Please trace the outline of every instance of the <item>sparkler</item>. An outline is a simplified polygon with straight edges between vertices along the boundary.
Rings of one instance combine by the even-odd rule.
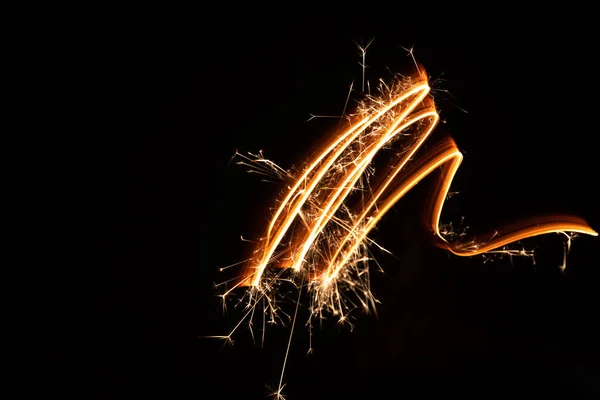
[[[427,77],[422,67],[417,66],[417,73],[411,77],[400,77],[390,84],[380,81],[380,95],[365,97],[354,114],[348,116],[349,125],[319,149],[301,171],[286,171],[261,155],[241,156],[241,164],[252,166],[254,172],[278,177],[286,183],[287,189],[278,200],[264,233],[246,264],[243,276],[221,296],[223,300],[237,288],[246,288],[241,301],[247,309],[242,319],[227,336],[217,336],[230,341],[233,333],[246,320],[254,339],[252,327],[257,306],[262,306],[262,341],[266,322],[274,323],[287,319],[292,321],[292,335],[302,291],[309,296],[308,306],[310,314],[307,324],[311,329],[313,318],[323,319],[328,315],[336,316],[339,323],[346,323],[350,312],[358,307],[366,312],[375,311],[376,301],[370,290],[369,275],[370,247],[376,244],[368,236],[385,214],[411,189],[434,171],[441,171],[437,181],[435,195],[430,198],[425,223],[436,245],[458,256],[472,256],[486,254],[532,255],[529,251],[512,249],[505,246],[526,238],[553,233],[567,235],[569,248],[571,239],[575,234],[598,235],[584,220],[574,216],[560,215],[536,219],[500,229],[465,241],[448,225],[441,224],[440,217],[454,177],[461,163],[463,156],[451,138],[445,138],[428,149],[423,149],[423,145],[431,135],[440,119],[432,98]],[[289,282],[299,289],[294,317],[284,314],[278,304],[278,289],[283,282]],[[390,152],[388,166],[375,174],[374,159],[382,151]],[[283,369],[276,396],[282,397]]]

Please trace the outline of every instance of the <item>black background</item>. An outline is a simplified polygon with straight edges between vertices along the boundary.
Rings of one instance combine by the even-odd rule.
[[[86,17],[74,25],[55,27],[62,34],[53,54],[69,101],[62,114],[74,134],[56,138],[66,157],[56,157],[65,185],[55,185],[56,194],[69,193],[61,203],[68,238],[53,301],[56,360],[51,367],[58,393],[84,398],[262,398],[277,386],[289,328],[272,327],[264,348],[252,343],[247,329],[236,331],[233,348],[197,336],[226,334],[242,315],[233,308],[224,316],[213,284],[225,279],[216,268],[240,261],[251,248],[239,238],[258,236],[266,219],[264,211],[280,187],[263,182],[228,161],[237,150],[263,153],[286,169],[301,162],[312,143],[330,132],[337,121],[319,119],[307,122],[310,114],[340,115],[351,81],[355,81],[353,98],[360,98],[361,69],[356,44],[374,40],[367,54],[367,77],[371,82],[411,71],[412,61],[401,47],[411,47],[439,90],[433,92],[443,120],[439,129],[450,133],[466,156],[452,187],[461,193],[449,202],[443,220],[465,220],[472,228],[485,227],[523,216],[562,211],[583,217],[598,231],[600,225],[595,188],[598,175],[596,138],[597,66],[592,49],[591,22],[582,17],[585,11],[546,10],[545,16],[471,10],[473,18],[433,17],[431,10],[376,7],[365,13],[366,3],[355,10],[324,13],[306,7],[270,15],[273,10],[207,10],[171,14],[116,11],[106,18]],[[595,318],[600,304],[597,238],[585,237],[575,240],[565,273],[560,273],[563,240],[552,235],[523,242],[537,252],[536,260],[499,260],[489,263],[450,256],[422,239],[417,218],[425,191],[418,186],[380,224],[371,236],[398,257],[379,255],[385,273],[374,273],[373,292],[382,301],[377,316],[355,314],[354,330],[331,323],[313,335],[314,354],[306,358],[307,330],[301,325],[295,334],[285,379],[289,399],[348,398],[418,398],[443,395],[490,397],[515,393],[532,395],[563,394],[575,398],[597,392],[599,344]]]

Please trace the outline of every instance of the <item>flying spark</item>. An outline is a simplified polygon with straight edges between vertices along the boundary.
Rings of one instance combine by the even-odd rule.
[[[458,256],[492,255],[531,256],[532,252],[507,247],[518,241],[540,235],[555,233],[567,235],[569,249],[574,234],[598,235],[584,220],[574,216],[562,215],[533,219],[466,240],[464,233],[456,231],[451,224],[441,224],[440,219],[445,199],[449,197],[450,186],[463,158],[455,142],[447,137],[424,150],[423,145],[431,135],[440,119],[430,92],[430,85],[422,67],[417,66],[417,73],[411,77],[399,77],[391,83],[380,82],[379,96],[366,95],[355,113],[347,116],[348,126],[318,150],[300,171],[286,171],[260,154],[241,157],[239,163],[251,167],[255,173],[282,180],[286,183],[286,190],[278,200],[262,237],[255,241],[255,248],[245,265],[245,271],[241,278],[221,295],[223,302],[237,288],[246,288],[240,302],[246,310],[242,319],[228,335],[219,337],[230,342],[234,332],[247,320],[251,332],[255,317],[262,318],[262,342],[266,323],[291,322],[293,334],[301,291],[309,296],[307,307],[310,313],[307,324],[311,330],[314,321],[333,315],[339,323],[349,323],[349,313],[356,309],[374,312],[377,302],[370,290],[369,262],[373,260],[369,248],[378,245],[368,236],[385,214],[411,189],[434,171],[440,171],[433,196],[429,198],[425,223],[436,245]],[[299,294],[294,315],[287,315],[278,305],[283,296],[278,289],[287,282],[298,288]],[[375,172],[374,159],[382,150],[390,153],[386,167]],[[275,395],[281,399],[283,385],[283,372]]]

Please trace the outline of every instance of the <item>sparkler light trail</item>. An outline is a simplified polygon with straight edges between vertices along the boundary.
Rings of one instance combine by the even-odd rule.
[[[366,96],[354,114],[348,117],[349,125],[319,149],[300,172],[286,171],[259,154],[253,157],[243,156],[240,163],[252,166],[255,172],[276,176],[286,182],[287,189],[278,201],[262,237],[256,241],[256,248],[248,260],[242,277],[222,295],[223,301],[235,288],[246,287],[244,298],[247,312],[229,335],[220,337],[230,340],[234,331],[246,320],[251,328],[257,306],[262,305],[263,341],[265,320],[272,322],[291,317],[283,313],[278,305],[277,288],[284,282],[290,282],[309,295],[309,328],[313,318],[325,318],[326,314],[337,316],[339,322],[347,322],[348,313],[354,309],[374,310],[376,301],[370,291],[368,262],[372,260],[369,250],[374,243],[368,236],[385,214],[411,189],[434,171],[440,171],[433,196],[428,201],[425,223],[436,245],[458,256],[471,256],[494,253],[517,255],[529,255],[527,251],[511,249],[506,246],[526,238],[553,233],[565,234],[569,239],[575,234],[598,235],[583,219],[566,215],[538,218],[467,240],[439,221],[451,184],[463,158],[452,138],[444,138],[427,149],[423,146],[434,130],[440,118],[431,95],[427,77],[422,67],[418,67],[415,76],[399,78],[389,85],[381,80],[379,96]],[[385,165],[377,165],[377,155],[388,152]],[[281,396],[281,381],[276,395]]]

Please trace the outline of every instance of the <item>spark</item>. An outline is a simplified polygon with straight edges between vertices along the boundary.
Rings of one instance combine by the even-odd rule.
[[[362,68],[362,91],[364,94],[366,67],[367,69],[366,62],[366,57],[367,51],[369,47],[373,42],[374,38],[368,42],[366,46],[356,44],[358,48],[361,55],[362,62],[358,63]]]
[[[223,294],[222,300],[235,289],[245,288],[245,314],[242,319],[253,319],[255,306],[263,305],[261,343],[265,341],[265,323],[293,322],[278,387],[273,395],[282,399],[283,379],[302,292],[309,297],[307,307],[309,314],[307,325],[312,333],[313,320],[321,322],[331,315],[338,324],[349,324],[350,314],[355,308],[374,313],[377,301],[370,290],[370,262],[375,260],[369,250],[374,246],[386,251],[368,236],[389,210],[421,181],[435,171],[440,171],[433,196],[429,197],[424,222],[435,245],[459,257],[484,256],[533,257],[533,252],[524,248],[516,249],[509,246],[522,240],[545,234],[558,233],[566,236],[565,260],[575,234],[598,235],[582,218],[566,215],[545,216],[498,228],[490,233],[469,238],[464,231],[462,219],[458,228],[440,222],[445,200],[453,195],[449,189],[464,157],[451,137],[445,137],[425,149],[423,145],[431,136],[440,120],[424,68],[416,63],[418,72],[412,76],[399,76],[391,82],[380,81],[378,96],[366,94],[354,113],[347,116],[348,125],[317,151],[301,169],[287,171],[268,160],[260,153],[251,157],[242,156],[242,164],[253,168],[261,174],[273,176],[284,181],[286,190],[278,199],[263,234],[255,243],[255,247],[238,282]],[[293,317],[284,313],[277,304],[283,296],[279,290],[287,282],[299,290]],[[373,165],[374,156],[391,149],[397,150],[389,156],[389,166],[376,171]],[[364,86],[365,52],[372,41],[361,48]],[[233,332],[241,326],[241,320],[228,335],[217,337],[230,342]],[[408,53],[415,59],[411,48]]]
[[[402,46],[400,47],[407,52],[407,56],[409,56],[413,59],[412,60],[418,72],[420,68],[420,66],[417,61],[414,54],[414,46],[409,47],[411,48],[406,48]]]
[[[276,399],[285,400],[281,392],[285,385],[283,381],[285,371],[285,367],[287,363],[289,354],[289,350],[291,346],[291,343],[296,322],[297,318],[298,309],[300,304],[300,299],[302,291],[300,289],[298,292],[298,298],[296,302],[296,306],[293,319],[292,320],[292,325],[290,331],[288,342],[284,359],[277,392],[275,393]]]
[[[336,119],[341,118],[344,116],[342,115],[321,115],[309,114],[309,117],[306,122],[309,122],[317,118],[327,118]]]

